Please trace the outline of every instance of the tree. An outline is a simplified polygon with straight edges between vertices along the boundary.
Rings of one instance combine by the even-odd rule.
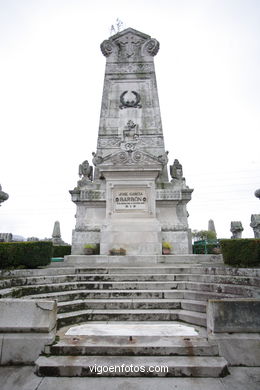
[[[210,230],[203,230],[197,231],[199,230],[193,230],[192,235],[195,241],[202,240],[212,240],[216,239],[216,233]]]

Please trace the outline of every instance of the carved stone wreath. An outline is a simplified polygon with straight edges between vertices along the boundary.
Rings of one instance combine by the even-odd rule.
[[[119,106],[120,109],[127,108],[142,108],[142,105],[140,104],[141,98],[138,92],[134,91],[131,91],[135,98],[135,100],[130,100],[132,101],[126,100],[125,101],[125,96],[128,92],[129,91],[124,91],[120,96],[120,102],[121,104]]]

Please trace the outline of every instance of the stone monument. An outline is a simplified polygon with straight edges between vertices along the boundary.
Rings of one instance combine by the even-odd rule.
[[[72,200],[77,205],[76,218],[76,226],[72,236],[72,255],[83,254],[84,244],[100,244],[100,254],[107,255],[112,248],[124,248],[127,255],[158,255],[162,253],[162,242],[166,241],[173,245],[173,254],[184,254],[191,253],[191,235],[188,226],[186,204],[190,201],[192,190],[186,185],[181,165],[176,158],[170,169],[171,181],[169,181],[167,166],[169,153],[165,149],[154,64],[154,57],[159,49],[159,42],[148,35],[128,27],[101,43],[101,50],[106,59],[106,67],[97,145],[96,151],[92,153],[94,169],[90,166],[87,160],[80,165],[79,172],[81,178],[74,190],[70,191]]]
[[[8,199],[9,197],[9,195],[3,191],[2,192],[2,187],[0,183],[0,205],[1,207],[1,203],[2,203]]]
[[[243,228],[241,221],[232,221],[231,224],[231,228],[230,230],[232,233],[231,239],[240,239],[242,237],[242,233],[244,229]]]
[[[253,229],[254,233],[254,237],[256,238],[260,238],[260,214],[252,214],[251,217],[251,221],[250,225]]]
[[[208,222],[208,231],[210,231],[214,233],[215,233],[216,237],[217,236],[215,227],[214,220],[210,219]]]
[[[59,221],[55,221],[52,235],[52,239],[53,245],[65,245],[65,244],[61,238],[60,226],[60,222]]]

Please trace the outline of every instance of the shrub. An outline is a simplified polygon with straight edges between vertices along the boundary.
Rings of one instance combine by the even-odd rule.
[[[225,264],[237,267],[247,267],[260,266],[260,239],[224,239],[220,240],[221,248]]]
[[[71,246],[69,245],[55,245],[54,244],[53,249],[52,257],[63,257],[71,254]]]
[[[45,266],[49,264],[52,256],[52,249],[53,247],[52,242],[37,241],[39,242],[22,242],[0,243],[0,268],[19,267],[23,266],[27,268],[36,268],[39,266]]]
[[[96,250],[96,246],[97,248],[96,244],[94,244],[88,243],[90,244],[85,244],[84,247],[86,249],[91,249]]]

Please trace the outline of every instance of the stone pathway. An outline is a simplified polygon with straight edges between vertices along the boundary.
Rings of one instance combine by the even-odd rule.
[[[94,390],[163,390],[259,390],[260,386],[260,371],[259,367],[233,367],[229,369],[231,374],[223,378],[73,378],[51,377],[39,377],[34,374],[34,367],[30,366],[18,367],[0,367],[0,390]]]

